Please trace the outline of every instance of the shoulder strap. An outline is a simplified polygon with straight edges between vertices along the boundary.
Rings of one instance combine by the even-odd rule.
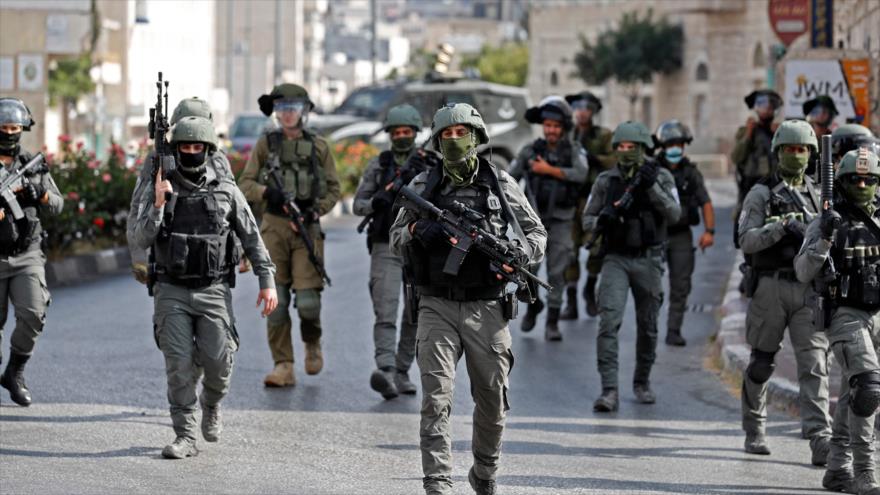
[[[424,191],[422,193],[422,197],[431,201],[433,200],[442,181],[443,177],[443,172],[442,167],[434,167],[429,171]]]
[[[510,205],[507,197],[500,185],[497,169],[491,162],[486,161],[485,164],[481,163],[481,168],[485,167],[489,172],[489,179],[492,187],[498,196],[502,207],[502,211],[505,217],[512,228],[515,235],[520,242],[527,256],[531,259],[533,255],[533,251],[520,224],[519,223]]]

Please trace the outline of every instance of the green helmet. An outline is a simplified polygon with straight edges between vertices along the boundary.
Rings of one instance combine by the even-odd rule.
[[[174,125],[183,118],[191,116],[202,117],[212,121],[212,113],[209,104],[204,100],[202,100],[197,97],[192,97],[180,101],[172,114],[170,121],[170,125]]]
[[[618,125],[613,134],[612,139],[612,147],[616,147],[620,142],[632,142],[641,144],[650,150],[655,146],[650,132],[644,124],[634,121],[627,121]]]
[[[860,149],[849,151],[844,156],[835,174],[835,178],[850,174],[873,175],[880,177],[880,166],[878,156],[864,147]]]
[[[172,131],[170,141],[172,145],[183,142],[199,142],[207,144],[210,150],[215,150],[217,146],[217,140],[214,128],[212,122],[206,118],[195,116],[183,117],[175,126]]]
[[[422,119],[417,109],[411,105],[407,104],[402,104],[393,107],[388,111],[384,119],[383,128],[386,132],[390,132],[393,128],[405,126],[412,127],[417,131],[421,129],[422,123]]]
[[[304,100],[308,107],[304,113],[306,113],[314,107],[314,103],[310,100],[309,95],[306,89],[300,85],[289,83],[283,83],[275,86],[270,94],[264,94],[258,98],[258,102],[260,109],[266,116],[270,116],[274,110],[274,101],[279,99],[292,100]]]
[[[785,145],[804,145],[809,146],[814,153],[818,153],[818,141],[815,133],[811,125],[805,121],[801,120],[787,120],[780,124],[773,137],[771,144],[771,152],[776,154],[779,147]]]
[[[476,133],[478,138],[478,144],[485,144],[489,142],[489,137],[484,123],[480,114],[475,108],[468,104],[464,103],[449,103],[437,110],[434,116],[431,127],[431,139],[436,141],[443,129],[458,124],[462,124],[472,127]]]

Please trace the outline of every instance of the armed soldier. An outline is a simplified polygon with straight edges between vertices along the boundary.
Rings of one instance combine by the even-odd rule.
[[[832,98],[826,95],[821,95],[803,103],[802,108],[806,121],[810,123],[818,137],[832,132],[831,127],[835,118],[839,113]]]
[[[875,154],[880,156],[880,140],[867,128],[858,124],[845,124],[838,127],[833,131],[831,136],[832,142],[832,154],[833,162],[836,168],[843,156],[850,151],[865,147]]]
[[[655,140],[661,150],[657,157],[658,163],[673,174],[681,206],[681,214],[678,222],[670,223],[667,228],[668,240],[666,255],[669,271],[670,298],[667,321],[667,335],[665,341],[667,345],[686,346],[686,340],[680,335],[688,297],[691,290],[691,279],[695,263],[695,249],[693,243],[692,226],[699,225],[701,212],[705,229],[698,242],[699,249],[704,250],[714,244],[715,223],[713,207],[705,187],[704,181],[701,173],[685,154],[685,147],[692,142],[693,137],[689,129],[677,120],[669,120],[660,124],[655,134]]]
[[[24,368],[34,351],[36,342],[43,329],[50,297],[45,278],[45,256],[41,250],[42,230],[39,214],[58,215],[63,208],[63,200],[40,155],[36,157],[21,149],[20,139],[23,131],[29,131],[35,123],[28,108],[18,98],[0,98],[0,178],[9,189],[1,191],[0,202],[0,344],[10,302],[14,305],[16,323],[11,337],[9,362],[0,379],[0,386],[8,390],[12,401],[24,407],[31,405],[32,398],[24,378]],[[27,166],[27,172],[21,169]]]
[[[587,176],[586,152],[577,143],[572,143],[568,136],[572,123],[571,108],[561,97],[547,97],[537,106],[528,109],[525,115],[527,121],[534,124],[542,124],[544,136],[523,148],[511,166],[510,173],[515,180],[525,176],[526,192],[532,206],[539,214],[548,234],[546,262],[549,282],[554,288],[547,295],[548,314],[546,319],[545,338],[551,341],[557,341],[562,339],[558,324],[565,286],[564,274],[575,255],[574,244],[572,240],[572,225],[581,188]],[[521,325],[522,330],[528,332],[534,328],[537,316],[543,309],[543,302],[538,298],[530,305]]]
[[[567,304],[559,315],[561,320],[574,320],[578,318],[577,301],[577,285],[580,278],[579,255],[580,247],[591,242],[585,236],[580,222],[592,187],[600,173],[615,166],[616,162],[611,144],[612,132],[607,128],[594,124],[593,117],[602,110],[601,101],[589,91],[574,94],[566,95],[565,99],[573,109],[575,126],[573,140],[580,143],[587,152],[588,176],[582,188],[574,218],[572,236],[575,247],[574,259],[565,272]],[[602,259],[600,253],[601,243],[595,242],[589,251],[586,263],[587,278],[583,291],[588,316],[596,316],[598,312],[595,289],[601,269]]]
[[[152,250],[156,265],[151,280],[155,311],[154,318],[156,342],[165,356],[170,410],[176,439],[161,451],[165,458],[177,459],[197,455],[195,427],[196,391],[199,372],[203,369],[202,391],[198,398],[202,411],[201,430],[207,442],[217,442],[221,431],[220,401],[228,392],[238,338],[234,324],[230,290],[238,263],[233,236],[240,239],[260,281],[257,305],[264,303],[263,316],[270,314],[277,304],[273,275],[274,268],[260,237],[256,223],[244,198],[233,181],[217,176],[213,167],[207,166],[217,148],[212,122],[202,117],[185,117],[176,124],[170,139],[176,157],[177,169],[163,178],[161,169],[157,170],[153,186],[143,190],[134,237],[139,247]]]
[[[877,155],[865,148],[850,151],[845,155],[835,175],[836,195],[830,205],[831,187],[825,180],[831,176],[831,160],[823,164],[823,213],[807,227],[805,240],[795,261],[798,279],[804,283],[816,280],[827,286],[819,293],[824,305],[816,309],[817,324],[825,329],[832,350],[842,369],[843,377],[834,419],[826,472],[822,484],[826,489],[863,495],[879,495],[880,489],[875,478],[876,462],[874,458],[874,420],[880,401],[880,364],[877,343],[880,338],[880,216],[877,205],[877,186],[880,181],[880,166]],[[823,138],[823,147],[830,143]]]
[[[506,292],[503,277],[493,270],[489,259],[480,252],[470,251],[454,277],[446,273],[445,266],[452,250],[450,235],[436,219],[420,216],[415,210],[402,209],[390,230],[391,252],[405,257],[405,265],[420,296],[418,307],[417,354],[423,393],[420,430],[424,490],[432,495],[452,493],[452,473],[450,423],[456,365],[461,356],[465,356],[474,402],[473,466],[467,477],[477,494],[494,494],[504,422],[508,405],[508,375],[513,364],[508,322],[514,315],[516,300]],[[513,258],[525,263],[540,263],[544,253],[546,232],[513,179],[477,154],[477,146],[489,140],[481,115],[470,104],[448,104],[436,112],[432,125],[432,140],[443,155],[443,165],[416,177],[410,186],[415,193],[444,209],[449,209],[461,203],[481,216],[480,224],[495,236],[503,239],[509,225],[517,235],[510,244]],[[514,268],[505,264],[502,269],[511,273]]]
[[[646,156],[654,144],[647,128],[641,123],[629,121],[617,126],[612,139],[618,166],[599,174],[583,216],[583,230],[595,240],[601,234],[604,254],[598,300],[600,317],[597,345],[598,370],[601,376],[602,392],[593,407],[596,412],[610,412],[618,409],[618,335],[629,289],[634,293],[637,324],[636,361],[633,382],[633,392],[640,404],[656,403],[656,397],[650,386],[650,373],[656,356],[657,334],[657,319],[662,300],[663,253],[665,249],[667,225],[677,221],[681,211],[674,180],[671,173]]]
[[[291,291],[295,294],[295,306],[299,315],[301,335],[305,345],[305,372],[310,375],[317,375],[324,368],[321,346],[322,327],[320,318],[321,294],[326,274],[322,265],[324,246],[320,217],[331,210],[340,197],[340,186],[333,157],[325,140],[304,129],[308,113],[314,106],[304,88],[294,84],[279,84],[270,93],[259,98],[260,109],[268,117],[274,112],[281,128],[259,137],[238,183],[248,200],[263,207],[264,213],[261,225],[261,233],[277,270],[275,275],[279,293],[279,309],[268,318],[267,327],[269,344],[275,367],[263,380],[267,387],[295,386],[296,381],[293,369],[294,357],[291,336],[292,323],[289,311]],[[303,223],[304,230],[295,227],[296,222]]]
[[[401,394],[415,394],[416,388],[407,374],[415,355],[416,324],[405,317],[401,320],[399,342],[397,336],[398,303],[400,298],[403,271],[401,259],[390,252],[389,245],[389,230],[397,210],[392,208],[400,187],[409,183],[416,175],[427,170],[435,155],[415,147],[415,138],[422,125],[422,118],[413,106],[406,104],[392,107],[385,117],[384,130],[390,135],[391,149],[384,151],[368,164],[355,195],[353,208],[355,214],[367,217],[369,223],[367,244],[371,259],[369,288],[375,317],[373,336],[377,369],[371,375],[370,386],[388,400]],[[404,300],[406,315],[408,301]]]
[[[746,340],[752,349],[750,363],[743,374],[742,397],[743,428],[746,433],[745,451],[754,454],[770,455],[770,450],[766,438],[767,396],[768,382],[775,368],[774,357],[779,350],[787,327],[797,362],[803,437],[810,439],[813,465],[824,465],[830,434],[828,375],[828,342],[822,333],[813,331],[811,309],[804,301],[812,292],[809,286],[798,281],[794,272],[793,261],[803,240],[806,224],[820,211],[818,194],[811,180],[805,173],[811,154],[818,153],[818,143],[812,128],[807,122],[791,120],[782,123],[773,138],[772,151],[779,161],[779,170],[755,185],[746,197],[739,221],[739,241],[744,254],[751,256],[751,268],[755,271],[754,286],[747,288],[747,294],[752,295],[746,318]]]

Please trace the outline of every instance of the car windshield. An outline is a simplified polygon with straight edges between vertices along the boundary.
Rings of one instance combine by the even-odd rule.
[[[352,115],[369,118],[375,118],[379,116],[389,104],[394,96],[395,92],[393,88],[364,88],[355,91],[345,99],[333,113],[338,114]]]
[[[234,122],[230,134],[230,138],[248,138],[259,137],[265,126],[268,120],[268,118],[261,116],[239,116]]]

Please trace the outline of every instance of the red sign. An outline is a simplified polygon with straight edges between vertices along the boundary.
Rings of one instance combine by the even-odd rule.
[[[797,38],[807,32],[809,27],[809,17],[810,11],[809,4],[809,0],[769,0],[768,5],[768,11],[770,23],[773,30],[784,45],[788,46]]]

